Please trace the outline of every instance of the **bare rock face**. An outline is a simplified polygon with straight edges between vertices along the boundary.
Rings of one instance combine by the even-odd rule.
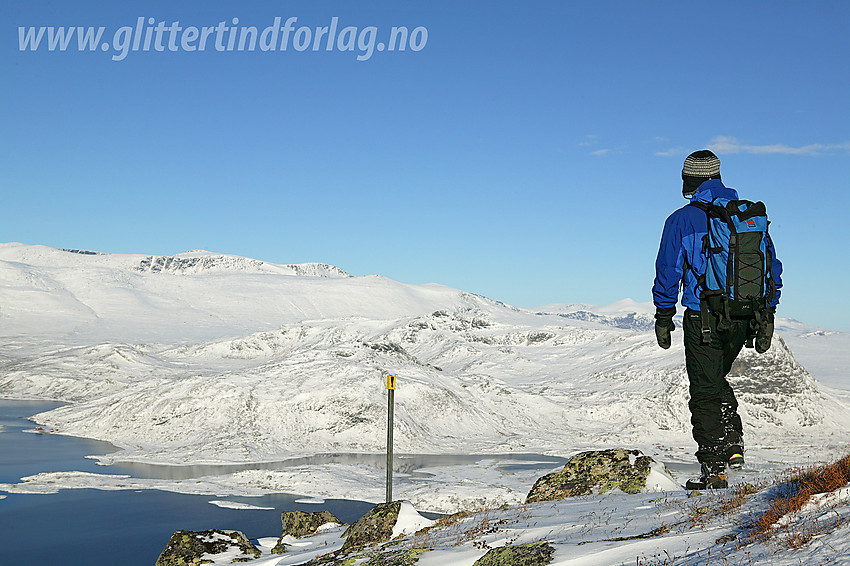
[[[390,540],[395,525],[397,521],[401,505],[400,501],[378,504],[347,529],[344,535],[346,540],[340,551],[341,555],[368,545]]]
[[[475,562],[473,566],[544,566],[548,564],[553,560],[554,548],[546,542],[539,542],[528,544],[506,546],[489,550],[486,554]]]
[[[739,401],[747,405],[750,416],[763,422],[781,426],[794,423],[800,426],[812,426],[820,424],[826,416],[824,402],[816,381],[794,357],[790,349],[781,337],[774,336],[772,347],[764,354],[757,354],[754,350],[745,348],[734,362],[728,376],[729,383],[734,389]]]
[[[188,531],[181,530],[174,533],[166,547],[157,560],[155,566],[194,566],[213,562],[204,556],[219,554],[230,551],[235,548],[241,551],[242,556],[234,559],[234,561],[245,562],[259,557],[262,553],[239,531],[226,530]]]
[[[320,526],[329,523],[343,524],[340,520],[327,510],[319,512],[307,513],[299,511],[284,512],[281,516],[282,524],[282,534],[277,543],[271,552],[274,554],[281,554],[287,552],[282,539],[287,536],[292,536],[298,538],[315,534]]]
[[[640,492],[645,487],[650,471],[650,466],[654,461],[650,456],[644,456],[640,450],[629,450],[620,448],[600,451],[590,451],[577,454],[570,458],[563,470],[539,478],[527,496],[526,503],[564,499],[568,497],[588,495],[595,491],[601,493],[617,488],[626,493],[634,494]]]

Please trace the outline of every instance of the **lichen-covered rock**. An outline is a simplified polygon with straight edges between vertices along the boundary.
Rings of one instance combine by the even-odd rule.
[[[397,521],[401,504],[400,500],[394,502],[378,504],[347,529],[343,535],[346,540],[339,552],[343,554],[361,548],[367,545],[387,541],[391,538],[394,527]]]
[[[475,562],[473,566],[544,566],[548,564],[553,560],[554,548],[546,542],[506,546],[489,550],[486,554]]]
[[[245,561],[259,557],[262,553],[241,532],[229,530],[185,531],[181,530],[174,533],[166,547],[156,561],[156,566],[194,566],[214,562],[203,556],[219,554],[230,551],[235,548],[241,551],[242,556],[237,557],[233,561]]]
[[[539,478],[530,491],[526,499],[527,503],[542,501],[560,500],[568,497],[588,495],[594,492],[603,493],[617,487],[625,493],[633,494],[640,492],[646,485],[647,478],[650,472],[650,466],[654,461],[651,457],[645,456],[638,450],[629,450],[620,448],[600,451],[590,451],[577,454],[570,458],[563,470]]]
[[[271,552],[274,554],[281,554],[286,552],[286,549],[282,539],[287,536],[292,536],[298,538],[315,534],[318,528],[323,525],[329,523],[343,524],[340,520],[327,510],[319,512],[306,513],[299,511],[284,512],[281,516],[282,526],[282,534],[277,543]]]
[[[374,553],[363,566],[414,566],[417,562],[422,554],[428,549],[410,549],[402,551],[387,553]]]

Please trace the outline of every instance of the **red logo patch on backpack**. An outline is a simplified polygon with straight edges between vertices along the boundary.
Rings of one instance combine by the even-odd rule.
[[[756,222],[754,221],[755,220],[750,219],[746,220],[746,222],[749,228],[755,228],[756,226]]]

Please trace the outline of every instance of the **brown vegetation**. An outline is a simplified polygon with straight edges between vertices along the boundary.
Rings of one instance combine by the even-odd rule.
[[[765,541],[778,533],[782,533],[787,544],[793,548],[800,548],[812,539],[815,535],[830,532],[838,526],[840,517],[828,523],[811,519],[786,523],[781,523],[781,519],[787,515],[799,511],[814,495],[832,492],[850,484],[850,454],[833,463],[796,471],[785,481],[777,486],[776,494],[770,506],[755,522],[751,535],[754,540]]]

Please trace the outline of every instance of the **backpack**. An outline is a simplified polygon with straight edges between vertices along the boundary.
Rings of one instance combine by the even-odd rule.
[[[768,231],[769,224],[764,203],[716,198],[711,203],[693,202],[689,204],[706,211],[708,230],[703,239],[703,251],[707,260],[705,273],[697,277],[701,310],[703,320],[702,329],[704,342],[711,340],[706,312],[718,313],[721,317],[720,328],[729,325],[731,319],[752,318],[758,323],[776,296],[776,287],[772,270],[772,256],[768,249],[770,242]]]

